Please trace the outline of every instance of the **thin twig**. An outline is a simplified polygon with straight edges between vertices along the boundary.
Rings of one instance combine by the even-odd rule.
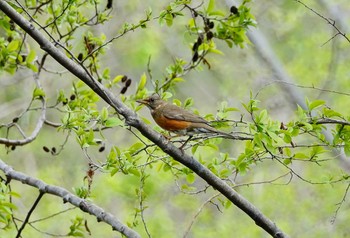
[[[324,20],[335,29],[338,33],[336,34],[326,42],[321,46],[323,46],[324,45],[333,39],[338,35],[339,35],[343,36],[350,44],[350,40],[346,35],[346,34],[341,31],[337,26],[335,21],[329,18],[325,17],[321,14],[316,11],[301,1],[299,0],[294,0],[298,3],[302,5],[309,10]]]
[[[213,199],[221,195],[220,193],[217,193],[215,194],[209,198],[201,205],[196,213],[193,217],[190,223],[185,231],[184,236],[183,234],[183,238],[187,238],[192,227],[198,216],[200,215],[204,208],[207,204],[212,202]]]
[[[17,236],[16,234],[16,238],[20,238],[21,236],[21,234],[24,229],[26,225],[29,221],[29,219],[31,215],[39,203],[44,194],[45,193],[40,191],[38,196],[33,205],[29,211],[22,225],[18,231]]]
[[[347,187],[343,196],[342,200],[337,204],[338,206],[336,210],[334,215],[331,220],[331,224],[334,224],[338,213],[341,207],[345,201],[346,198],[349,190],[350,188],[350,182]]]

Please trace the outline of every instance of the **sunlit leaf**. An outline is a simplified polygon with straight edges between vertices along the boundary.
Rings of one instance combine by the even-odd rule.
[[[325,101],[323,100],[314,100],[316,101],[311,101],[313,102],[309,103],[309,107],[308,105],[310,111],[320,106],[325,104]]]
[[[109,117],[108,119],[104,121],[104,125],[107,127],[112,127],[119,126],[124,124],[125,123],[118,118],[116,117]]]

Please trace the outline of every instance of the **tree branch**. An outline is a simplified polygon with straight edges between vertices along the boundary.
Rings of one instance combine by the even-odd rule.
[[[323,118],[316,120],[315,124],[335,124],[339,125],[348,126],[350,125],[350,122],[342,120],[333,119],[329,118]]]
[[[8,180],[16,180],[28,185],[38,188],[41,196],[46,193],[54,195],[62,198],[64,203],[68,202],[74,206],[79,207],[82,211],[90,214],[96,217],[99,222],[102,221],[112,226],[113,229],[121,233],[127,237],[132,238],[138,238],[141,236],[130,228],[122,223],[116,218],[111,214],[106,212],[101,208],[83,199],[78,197],[67,190],[63,188],[53,185],[49,185],[38,179],[29,176],[23,173],[15,171],[11,167],[0,160],[0,168],[5,174]]]
[[[14,139],[0,138],[0,144],[4,144],[8,146],[12,145],[16,146],[20,146],[25,145],[35,140],[41,130],[46,119],[46,102],[45,98],[41,97],[37,99],[41,101],[41,106],[40,108],[41,112],[39,117],[37,121],[35,129],[32,132],[30,136],[26,137],[23,132],[21,128],[14,122],[11,123],[5,126],[9,127],[16,126],[19,131],[24,137],[24,139]],[[34,77],[37,87],[37,88],[41,89],[41,85],[35,75]],[[33,101],[32,99],[29,106],[24,113],[28,111]]]
[[[43,192],[40,192],[38,196],[33,205],[29,211],[22,225],[18,231],[17,236],[16,234],[16,238],[20,238],[21,237],[21,233],[24,229],[26,225],[29,221],[29,219],[31,215],[32,214],[39,203],[44,194]]]
[[[336,24],[336,22],[335,21],[324,16],[307,5],[301,1],[300,0],[296,0],[294,1],[302,5],[309,10],[325,21],[330,25],[336,30],[337,34],[335,35],[329,40],[325,43],[325,44],[329,42],[329,41],[333,39],[338,35],[339,35],[343,36],[350,44],[350,40],[346,35],[346,34],[341,31]]]
[[[7,4],[5,0],[0,0],[0,9],[26,32],[48,53],[59,63],[85,83],[120,114],[124,117],[127,124],[139,130],[142,134],[160,147],[163,151],[182,164],[189,168],[213,187],[220,192],[234,204],[252,218],[258,226],[262,228],[272,236],[275,237],[287,237],[278,227],[251,203],[234,190],[225,182],[219,178],[195,159],[195,158],[184,153],[160,134],[154,131],[139,118],[136,113],[123,104],[123,103],[102,85],[87,74],[83,67],[75,63],[60,51],[37,30],[34,26]]]

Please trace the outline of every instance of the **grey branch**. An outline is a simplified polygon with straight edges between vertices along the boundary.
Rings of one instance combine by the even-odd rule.
[[[141,236],[130,228],[122,223],[115,217],[111,214],[105,211],[101,208],[76,196],[65,189],[54,185],[49,185],[38,179],[29,176],[23,173],[14,170],[0,159],[0,168],[6,175],[7,179],[12,180],[16,180],[28,185],[38,188],[38,189],[42,194],[46,193],[54,195],[62,198],[64,203],[68,202],[74,206],[79,207],[82,211],[90,214],[96,217],[99,222],[102,221],[110,225],[115,230],[130,238],[138,238]]]
[[[22,130],[17,124],[13,123],[10,124],[10,126],[15,126],[24,137],[23,139],[14,139],[0,138],[0,144],[11,145],[22,146],[30,143],[35,140],[41,130],[46,119],[46,100],[43,98],[39,98],[42,104],[40,109],[41,111],[40,115],[37,121],[35,129],[32,132],[30,136],[25,136],[23,131]]]
[[[195,159],[195,158],[184,153],[160,134],[153,130],[140,119],[137,114],[125,105],[101,84],[90,76],[84,68],[70,59],[62,52],[58,49],[48,40],[41,33],[38,29],[10,6],[4,0],[0,0],[0,9],[20,27],[25,31],[48,53],[59,63],[85,83],[121,115],[124,117],[127,124],[137,129],[146,137],[156,144],[166,153],[176,160],[189,168],[213,187],[220,192],[234,204],[252,218],[258,226],[262,228],[272,236],[280,238],[287,237],[277,226],[275,223],[268,218],[257,208],[233,189],[225,182],[219,178]]]

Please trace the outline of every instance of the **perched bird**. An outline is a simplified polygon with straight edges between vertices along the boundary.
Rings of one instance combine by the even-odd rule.
[[[159,126],[164,129],[179,135],[186,135],[191,137],[187,141],[195,134],[205,133],[209,133],[221,135],[225,137],[234,138],[233,136],[227,133],[218,130],[209,125],[209,122],[203,118],[193,113],[175,105],[167,102],[161,99],[157,94],[153,94],[153,95],[145,99],[136,101],[145,105],[150,109],[152,117]]]

